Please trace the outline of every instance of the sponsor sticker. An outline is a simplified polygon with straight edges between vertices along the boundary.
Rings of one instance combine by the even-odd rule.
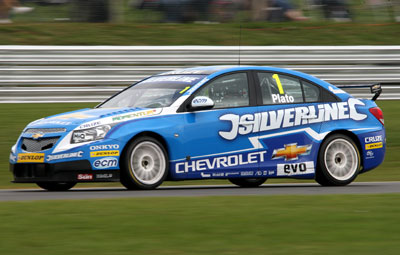
[[[96,174],[96,178],[99,179],[109,179],[113,177],[113,174],[111,173],[108,173],[104,174]]]
[[[229,113],[219,117],[219,120],[229,122],[231,129],[227,131],[223,130],[219,131],[219,135],[226,140],[234,140],[239,135],[245,135],[272,130],[297,126],[337,120],[351,119],[355,121],[360,121],[367,118],[366,114],[358,112],[356,106],[359,105],[366,105],[361,101],[351,97],[347,102],[329,103],[316,105],[304,106],[282,109],[250,114],[238,115]]]
[[[272,159],[279,159],[284,158],[286,162],[287,161],[292,160],[297,160],[299,155],[307,155],[311,152],[312,145],[297,146],[297,144],[298,143],[288,144],[284,145],[285,148],[281,148],[273,150]]]
[[[96,145],[90,146],[90,150],[111,150],[115,149],[113,150],[119,149],[119,145],[117,144],[113,144],[109,145]]]
[[[306,162],[298,163],[278,164],[277,165],[277,176],[284,176],[299,175],[310,174],[314,173],[314,162],[310,161]]]
[[[18,158],[17,162],[20,163],[26,163],[31,162],[36,163],[40,163],[44,162],[44,153],[20,153],[19,155],[18,153]]]
[[[115,122],[132,119],[135,118],[147,116],[152,115],[157,113],[157,110],[155,109],[151,109],[153,110],[148,110],[137,112],[130,113],[125,115],[117,116],[112,118],[112,121]]]
[[[254,171],[242,171],[244,172],[240,172],[240,176],[253,176],[254,175]]]
[[[383,138],[382,135],[377,135],[379,136],[365,137],[364,139],[365,143],[372,143],[383,142]]]
[[[266,151],[258,151],[256,152],[249,153],[246,155],[242,154],[238,154],[226,156],[216,157],[211,159],[205,158],[206,159],[193,160],[184,162],[176,163],[175,166],[175,173],[180,174],[190,172],[202,171],[232,167],[236,166],[252,164],[256,164],[260,162],[264,162]]]
[[[119,156],[119,150],[114,150],[110,151],[98,151],[90,152],[90,157],[98,157],[115,156]]]
[[[98,159],[93,162],[93,167],[99,169],[105,169],[113,167],[116,167],[118,164],[118,159],[111,157],[105,157],[107,158]]]
[[[383,142],[376,142],[378,143],[373,143],[367,144],[365,145],[365,149],[368,150],[382,148],[383,146]]]
[[[78,174],[77,176],[77,180],[93,180],[93,174]]]
[[[48,161],[63,159],[72,158],[81,158],[83,155],[83,151],[79,151],[79,152],[68,153],[62,154],[52,155],[48,155],[46,159]]]
[[[374,154],[372,150],[371,152],[370,150],[366,152],[366,159],[370,159],[374,158]]]

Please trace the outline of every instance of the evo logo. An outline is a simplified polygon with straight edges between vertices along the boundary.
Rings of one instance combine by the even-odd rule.
[[[308,162],[297,163],[287,164],[278,164],[277,167],[277,176],[288,176],[299,175],[312,174],[315,172],[314,169],[314,162],[310,161],[306,161]]]

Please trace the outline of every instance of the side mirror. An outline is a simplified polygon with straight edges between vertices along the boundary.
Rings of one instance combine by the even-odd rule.
[[[211,99],[207,97],[203,96],[197,96],[192,100],[190,105],[189,110],[193,111],[198,110],[205,110],[210,109],[214,107],[214,101]]]

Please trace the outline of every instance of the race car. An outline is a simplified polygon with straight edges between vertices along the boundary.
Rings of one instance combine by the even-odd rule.
[[[340,88],[312,76],[296,71],[272,67],[230,66],[211,66],[176,70],[149,77],[128,87],[92,109],[83,109],[39,119],[28,124],[11,150],[9,161],[15,183],[34,183],[46,190],[68,190],[79,182],[120,182],[128,189],[154,189],[166,180],[225,179],[241,187],[255,187],[261,185],[269,178],[286,178],[315,179],[320,185],[346,185],[352,182],[357,176],[379,166],[384,160],[386,141],[383,114],[374,101],[381,92],[380,85],[372,85],[371,90],[375,95],[373,100],[357,99]]]

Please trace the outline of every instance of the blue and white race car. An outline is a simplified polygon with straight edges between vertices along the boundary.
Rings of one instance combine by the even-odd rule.
[[[242,187],[253,187],[261,185],[268,178],[289,178],[314,179],[322,185],[345,185],[351,183],[358,174],[366,172],[380,165],[384,158],[386,143],[383,114],[374,102],[381,90],[379,85],[372,86],[370,90],[376,94],[373,100],[357,99],[339,88],[309,75],[291,70],[269,67],[234,67],[212,66],[177,70],[149,77],[121,91],[93,109],[84,109],[43,118],[30,123],[24,130],[11,150],[10,167],[16,183],[35,183],[46,190],[68,190],[79,182],[121,182],[127,189],[154,189],[166,180],[213,179],[226,179]]]

